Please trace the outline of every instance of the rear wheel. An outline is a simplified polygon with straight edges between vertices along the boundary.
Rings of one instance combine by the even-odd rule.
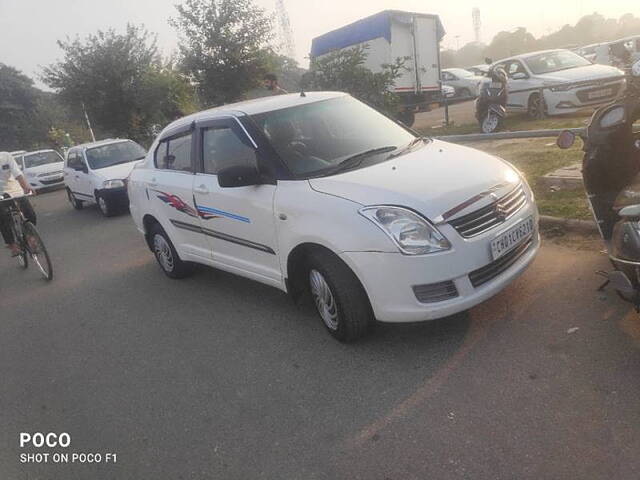
[[[469,98],[473,95],[471,95],[471,91],[467,88],[461,88],[459,91],[459,97],[464,98]]]
[[[26,222],[24,225],[25,248],[31,257],[45,279],[49,281],[53,279],[53,267],[49,255],[43,242],[35,226],[31,222]]]
[[[84,206],[82,201],[76,199],[74,195],[69,188],[66,189],[67,192],[67,196],[69,201],[73,207],[73,208],[77,210],[81,210]]]
[[[151,246],[157,261],[164,273],[169,277],[173,279],[179,279],[184,278],[191,274],[193,269],[191,264],[180,259],[170,239],[162,227],[158,223],[151,228],[149,236]]]
[[[409,127],[413,126],[415,122],[415,112],[411,110],[407,109],[406,109],[399,113],[397,119],[405,125]]]
[[[342,342],[351,342],[363,337],[367,332],[373,320],[373,316],[369,301],[364,289],[355,275],[348,266],[332,253],[321,251],[315,251],[310,254],[307,266],[309,289],[317,311],[325,326],[333,337]]]

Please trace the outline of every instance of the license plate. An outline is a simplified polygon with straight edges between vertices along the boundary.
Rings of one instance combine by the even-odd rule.
[[[613,94],[613,89],[609,88],[610,89],[596,90],[598,91],[589,92],[588,94],[588,98],[591,99],[595,99],[610,96]]]
[[[491,243],[491,249],[493,260],[496,260],[526,241],[533,233],[535,228],[533,216],[522,221],[496,238]]]

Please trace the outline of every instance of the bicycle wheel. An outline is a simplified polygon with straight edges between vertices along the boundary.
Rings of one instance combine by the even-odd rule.
[[[53,279],[53,269],[51,261],[45,246],[35,226],[29,222],[25,222],[24,226],[23,226],[26,248],[34,262],[38,267],[44,278],[49,281]]]

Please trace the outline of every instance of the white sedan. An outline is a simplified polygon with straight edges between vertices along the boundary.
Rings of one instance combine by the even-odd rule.
[[[57,187],[63,186],[64,182],[63,171],[63,158],[54,150],[47,149],[37,151],[14,154],[14,157],[21,168],[27,181],[33,189],[38,190],[46,188]]]
[[[624,72],[614,67],[594,64],[580,55],[568,50],[549,50],[516,56],[499,61],[494,64],[505,69],[509,78],[508,85],[508,110],[518,112],[526,112],[535,119],[544,115],[555,115],[575,112],[587,108],[596,108],[617,98],[624,92],[625,86]]]
[[[470,308],[500,292],[527,268],[539,250],[538,214],[530,188],[517,171],[505,161],[477,150],[422,137],[346,94],[327,92],[275,96],[211,109],[173,122],[157,137],[144,161],[131,171],[128,187],[132,217],[165,274],[174,279],[189,274],[191,262],[208,265],[276,287],[296,297],[309,293],[327,330],[337,339],[345,342],[363,336],[374,319],[385,322],[413,322],[442,318]]]

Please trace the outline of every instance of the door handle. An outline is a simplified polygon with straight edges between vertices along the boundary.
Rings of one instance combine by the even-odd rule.
[[[148,184],[151,187],[156,187],[158,186],[156,178],[152,178]]]
[[[196,193],[205,195],[210,193],[208,188],[207,188],[204,184],[194,188],[194,192]]]

